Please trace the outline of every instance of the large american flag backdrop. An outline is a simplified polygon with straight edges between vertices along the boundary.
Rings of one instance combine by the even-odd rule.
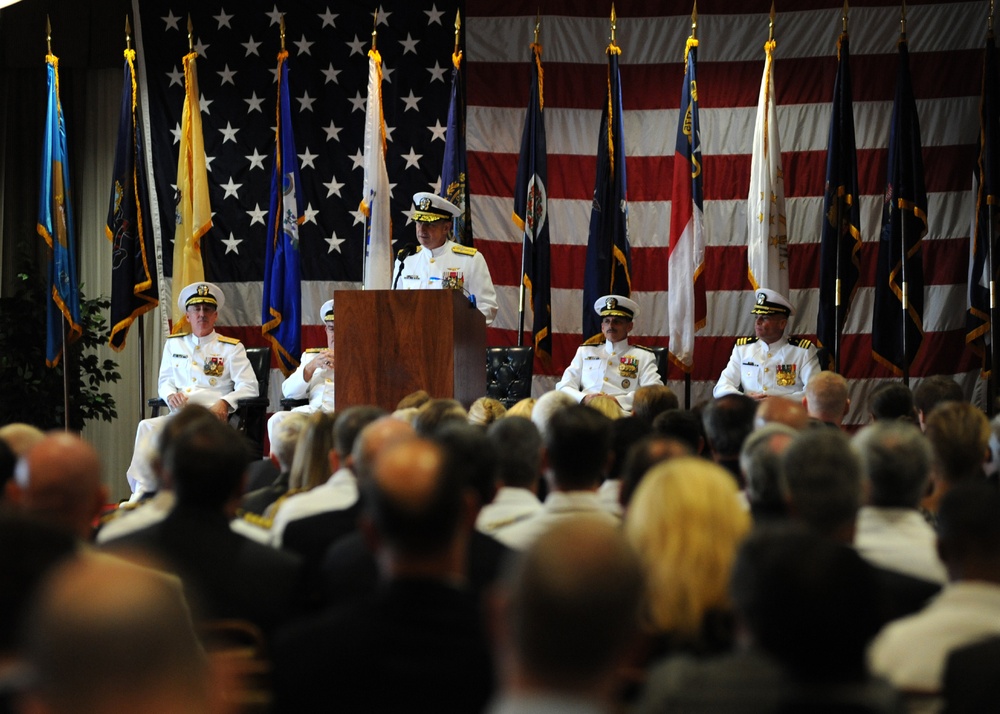
[[[305,222],[300,228],[305,346],[322,343],[318,308],[335,290],[360,286],[363,231],[358,205],[361,198],[365,93],[374,4],[294,1],[223,4],[135,0],[145,107],[149,120],[163,259],[169,274],[177,145],[174,140],[183,98],[182,56],[187,50],[186,15],[192,13],[215,227],[203,241],[206,276],[226,288],[228,300],[219,327],[250,345],[261,345],[260,316],[271,155],[274,150],[278,17],[285,13],[294,132],[299,154]],[[447,116],[456,9],[461,9],[467,105],[467,142],[474,242],[488,259],[501,307],[487,338],[491,345],[516,344],[522,239],[511,218],[521,130],[529,93],[531,39],[540,6],[548,153],[548,212],[551,240],[553,360],[548,372],[536,364],[535,392],[549,388],[581,340],[581,302],[601,105],[606,98],[610,3],[585,0],[435,2],[385,3],[379,13],[377,41],[386,69],[383,90],[394,241],[413,240],[408,213],[412,192],[438,188]],[[928,232],[922,247],[925,281],[924,340],[910,375],[955,374],[971,397],[978,383],[979,360],[965,344],[966,290],[982,63],[988,2],[908,2],[906,13],[913,87],[919,111],[928,197]],[[707,397],[738,336],[750,333],[746,209],[754,122],[768,30],[769,0],[740,3],[701,0],[698,19],[699,94],[705,201],[707,324],[696,336],[691,402]],[[685,41],[691,30],[691,3],[618,0],[616,8],[628,163],[632,291],[642,310],[632,337],[643,344],[668,345],[667,257],[672,174]],[[819,254],[827,144],[843,4],[836,0],[790,0],[777,6],[774,74],[784,166],[791,300],[799,307],[790,331],[814,336],[819,299]],[[897,60],[900,8],[867,0],[851,4],[849,22],[862,223],[861,283],[846,324],[840,364],[851,385],[853,422],[865,421],[868,390],[880,380],[896,378],[871,359],[873,286]],[[682,393],[679,371],[670,384]]]

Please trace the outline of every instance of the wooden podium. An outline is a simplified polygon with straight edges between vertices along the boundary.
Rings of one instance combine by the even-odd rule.
[[[403,396],[423,388],[434,398],[455,398],[468,408],[473,401],[486,394],[486,319],[459,290],[436,290],[349,290],[335,292],[335,408],[339,411],[353,405],[374,405],[392,411]]]

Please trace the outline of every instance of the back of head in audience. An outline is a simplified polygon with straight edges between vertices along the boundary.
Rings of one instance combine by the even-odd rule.
[[[290,472],[289,486],[290,490],[308,490],[326,482],[332,473],[329,453],[334,450],[334,426],[338,414],[319,411],[310,415],[308,424],[299,438]]]
[[[900,382],[892,381],[883,383],[872,390],[869,399],[869,409],[873,421],[888,420],[902,420],[917,424],[917,416],[913,401],[913,395],[909,388]]]
[[[334,448],[341,466],[347,465],[357,438],[361,431],[369,424],[387,415],[386,411],[380,408],[372,406],[352,406],[338,414],[333,430],[334,440]]]
[[[169,474],[165,472],[164,463],[164,456],[175,438],[193,424],[213,420],[218,421],[217,417],[204,406],[193,404],[187,404],[170,419],[166,423],[159,435],[152,445],[150,460],[153,469],[158,480],[158,489],[163,490],[173,490]]]
[[[917,413],[921,429],[925,429],[927,417],[938,404],[948,401],[964,401],[964,395],[961,387],[953,378],[943,375],[934,375],[920,380],[913,391],[913,400]]]
[[[652,632],[668,633],[681,642],[698,642],[707,613],[724,613],[729,611],[728,581],[736,549],[750,527],[750,517],[739,499],[736,485],[728,473],[718,465],[698,457],[682,457],[657,464],[646,474],[630,502],[625,521],[625,534],[642,559],[648,582],[646,622]]]
[[[196,714],[209,711],[211,689],[205,656],[199,643],[180,589],[169,580],[147,569],[104,558],[78,558],[57,569],[41,593],[27,632],[26,653],[32,676],[28,698],[37,709],[55,714],[113,714],[130,710],[162,714],[181,711]]]
[[[553,413],[542,436],[547,467],[546,474],[551,489],[558,491],[589,490],[596,489],[604,478],[609,463],[611,442],[611,420],[594,410],[575,403]]]
[[[784,424],[800,432],[809,425],[809,416],[803,404],[794,400],[778,396],[780,397],[768,397],[760,401],[756,410],[754,422],[755,428],[759,428],[767,424],[774,423]]]
[[[602,394],[594,394],[586,401],[586,406],[597,411],[609,419],[616,420],[623,417],[624,414],[618,402],[612,397]]]
[[[531,397],[528,397],[520,400],[508,409],[506,415],[508,417],[516,416],[531,420],[534,407],[537,400]]]
[[[613,419],[611,427],[612,433],[612,459],[608,468],[607,479],[619,479],[629,451],[633,445],[651,433],[651,428],[648,423],[634,416]]]
[[[44,432],[29,424],[14,422],[0,427],[0,439],[8,445],[16,457],[21,457],[33,446],[44,438]]]
[[[577,403],[572,396],[560,390],[554,390],[545,393],[537,399],[532,410],[531,419],[545,439],[548,423],[554,413]]]
[[[1000,492],[993,486],[979,481],[959,484],[948,491],[941,500],[938,516],[938,553],[947,568],[950,581],[983,581],[1000,585]]]
[[[489,397],[481,397],[473,402],[468,413],[468,420],[470,424],[484,427],[489,425],[505,416],[507,410],[499,400]]]
[[[250,455],[245,443],[234,429],[216,419],[208,422],[198,421],[176,436],[164,456],[165,469],[173,482],[178,504],[209,510],[221,510],[229,500],[241,494],[244,475],[250,460]]]
[[[660,436],[678,439],[688,444],[693,454],[705,455],[707,447],[707,441],[702,421],[699,415],[692,411],[679,409],[665,412],[657,416],[653,421],[653,431]]]
[[[458,534],[465,531],[466,511],[465,485],[459,470],[442,446],[421,438],[414,438],[389,445],[377,454],[374,461],[372,479],[365,483],[368,512],[374,540],[380,552],[390,557],[390,574],[403,574],[400,570],[416,562],[435,562],[453,552]],[[436,575],[460,575],[462,558],[447,559],[447,566],[460,572],[437,572]],[[382,559],[383,567],[389,561]]]
[[[396,406],[397,410],[416,408],[418,409],[431,399],[430,395],[424,390],[418,390],[403,397]]]
[[[645,475],[654,465],[669,459],[695,455],[688,443],[673,437],[666,437],[653,434],[642,438],[630,447],[620,470],[621,488],[619,494],[619,501],[623,508],[627,508],[635,492]]]
[[[749,397],[741,394],[730,394],[710,401],[705,407],[702,413],[703,426],[712,452],[716,458],[737,458],[743,442],[753,428],[757,402]]]
[[[31,447],[20,459],[15,468],[14,486],[10,490],[11,501],[22,513],[64,529],[85,540],[91,536],[92,524],[107,500],[107,488],[101,483],[101,462],[96,450],[78,435],[65,432],[51,432]]]
[[[942,479],[951,484],[964,480],[984,477],[983,465],[989,457],[988,446],[990,434],[990,426],[986,416],[977,408],[968,402],[949,401],[940,403],[925,417],[925,433],[934,451],[934,472]]]
[[[794,439],[784,454],[782,461],[786,497],[791,517],[806,524],[820,535],[847,544],[853,543],[855,522],[861,502],[861,466],[857,455],[851,451],[849,439],[842,431],[830,429],[818,429],[803,431]]]
[[[821,371],[813,376],[806,386],[804,402],[809,416],[820,421],[840,426],[848,412],[850,405],[847,381],[842,375],[832,371]]]
[[[508,416],[488,426],[486,434],[493,446],[497,461],[497,479],[502,486],[535,490],[540,476],[542,442],[537,427],[526,417]]]
[[[278,469],[283,473],[289,473],[291,470],[298,442],[309,422],[308,414],[293,411],[278,424],[274,431],[274,438],[270,446],[271,453],[277,460]]]
[[[783,455],[799,432],[785,424],[773,423],[757,429],[750,434],[744,442],[740,455],[740,468],[745,480],[745,491],[755,522],[776,518],[780,519],[786,517],[787,511],[783,483],[781,460]]]
[[[417,434],[424,437],[432,435],[439,426],[446,421],[453,420],[458,422],[467,423],[468,415],[461,403],[453,399],[431,399],[420,407],[413,424]]]
[[[802,529],[775,526],[754,531],[739,550],[733,570],[732,594],[737,613],[750,635],[753,644],[771,656],[797,680],[811,683],[860,681],[867,676],[865,649],[881,625],[881,596],[876,574],[853,549]]]
[[[375,420],[363,428],[355,440],[351,455],[354,472],[360,481],[371,479],[374,461],[378,453],[383,449],[395,443],[414,438],[415,434],[413,426],[409,423],[389,415]]]
[[[503,645],[502,659],[507,688],[538,694],[548,691],[593,700],[607,700],[611,698],[617,669],[628,657],[638,631],[643,582],[640,562],[616,528],[583,516],[558,523],[542,535],[516,563],[503,588],[495,614]]]
[[[460,472],[464,483],[475,496],[479,507],[491,502],[496,494],[497,457],[493,444],[487,437],[484,429],[469,424],[448,421],[438,428],[431,440],[439,445],[453,462],[462,466]]]
[[[667,385],[645,385],[636,390],[633,399],[632,414],[650,425],[659,414],[679,408],[679,401],[677,396]]]
[[[867,484],[867,500],[870,505],[883,508],[902,508],[915,509],[926,491],[932,457],[931,446],[916,426],[906,421],[890,420],[873,424],[861,430],[852,440],[852,449],[859,457],[863,476]]]

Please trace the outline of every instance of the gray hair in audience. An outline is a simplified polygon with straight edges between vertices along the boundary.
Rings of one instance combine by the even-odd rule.
[[[752,507],[758,506],[769,512],[777,514],[784,512],[784,499],[782,482],[782,456],[789,445],[800,433],[792,427],[779,423],[770,423],[752,432],[744,442],[740,452],[740,468],[745,478],[747,498]]]
[[[810,416],[833,423],[840,424],[843,418],[845,410],[848,404],[848,387],[846,379],[840,374],[830,371],[821,371],[812,377],[807,385],[805,391],[807,408]]]
[[[544,440],[548,424],[553,414],[564,408],[577,404],[572,396],[562,391],[557,390],[545,393],[536,401],[531,415],[531,419],[538,429]]]
[[[834,535],[837,529],[854,523],[861,503],[861,465],[857,456],[851,449],[848,437],[840,430],[826,428],[802,431],[785,452],[782,460],[784,488],[790,509],[795,516],[822,535]]]
[[[876,507],[916,508],[925,492],[929,476],[933,455],[930,443],[915,425],[906,421],[879,421],[863,429],[854,436],[851,442],[852,450],[859,456],[863,474],[869,484],[869,502]]]
[[[271,445],[271,451],[277,459],[279,468],[283,472],[290,471],[299,439],[309,421],[308,415],[301,412],[290,412],[277,426],[274,430],[274,439]]]

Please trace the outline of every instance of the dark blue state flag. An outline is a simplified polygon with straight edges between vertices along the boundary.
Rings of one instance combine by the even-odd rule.
[[[922,342],[923,332],[924,284],[921,245],[927,230],[927,197],[925,189],[919,121],[911,84],[907,43],[904,35],[899,42],[899,68],[889,136],[887,183],[884,196],[881,231],[878,251],[872,331],[872,351],[875,360],[896,374],[906,376]]]
[[[533,317],[532,330],[535,354],[545,364],[550,361],[552,350],[550,244],[547,208],[547,151],[543,109],[544,103],[542,84],[541,45],[532,44],[532,78],[529,102],[525,116],[514,196],[513,220],[523,234],[523,256],[522,277],[523,285],[530,292]]]
[[[859,281],[861,240],[857,160],[850,67],[848,34],[844,32],[838,40],[838,66],[834,87],[831,120],[829,132],[820,257],[820,300],[817,318],[817,337],[824,354],[821,361],[840,372],[837,356],[846,317],[856,293]]]
[[[73,342],[81,336],[79,293],[75,260],[75,231],[71,200],[65,123],[58,93],[58,57],[47,55],[48,102],[44,129],[39,208],[37,231],[47,244],[47,294],[46,365],[55,368],[62,356],[64,341]]]
[[[466,148],[466,137],[465,104],[461,69],[462,51],[458,51],[452,56],[453,66],[450,101],[448,112],[440,195],[450,201],[461,210],[461,214],[454,222],[455,241],[467,246],[472,246],[473,240],[468,185],[468,174]]]
[[[607,49],[608,59],[608,93],[602,114],[597,155],[597,167],[587,250],[582,311],[583,339],[600,338],[601,330],[601,319],[594,311],[593,306],[597,299],[606,294],[631,295],[631,274],[628,220],[626,163],[619,64],[620,49],[612,42]]]
[[[1000,216],[997,211],[997,205],[1000,200],[1000,108],[1000,87],[994,38],[990,34],[985,47],[980,108],[980,127],[979,150],[976,174],[976,209],[972,239],[970,243],[967,330],[966,341],[983,357],[983,371],[988,373],[991,369],[992,359],[991,348],[990,283],[997,280],[997,247],[996,237]]]
[[[155,251],[150,227],[147,223],[149,214],[141,125],[138,121],[136,84],[134,64],[135,51],[128,48],[125,52],[124,76],[121,107],[109,208],[106,223],[106,236],[112,243],[112,279],[110,313],[111,332],[109,342],[112,349],[119,352],[124,348],[128,330],[136,318],[156,307],[159,303],[155,266]]]
[[[275,150],[273,161],[266,247],[262,313],[262,333],[270,343],[281,370],[287,376],[298,366],[301,347],[301,271],[299,244],[299,227],[304,219],[299,193],[300,180],[292,127],[288,87],[288,53],[283,50],[278,54],[278,106]]]

